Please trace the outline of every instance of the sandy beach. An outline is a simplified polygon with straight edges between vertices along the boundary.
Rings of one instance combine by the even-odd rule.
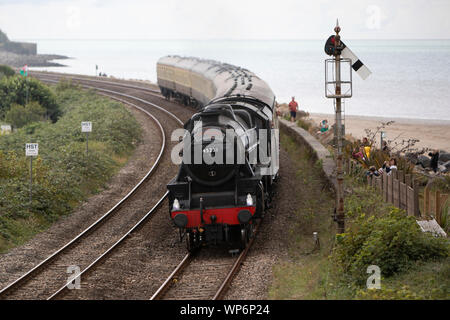
[[[434,148],[450,152],[450,121],[446,120],[434,120],[418,119],[396,118],[370,117],[363,116],[345,115],[346,134],[350,134],[356,138],[361,138],[365,136],[365,129],[370,129],[374,130],[383,122],[396,121],[385,129],[387,140],[394,140],[397,136],[399,140],[413,138],[421,140],[416,144],[419,148],[423,147]],[[334,115],[330,114],[310,114],[309,118],[317,124],[323,119],[327,119],[330,125],[334,124]]]

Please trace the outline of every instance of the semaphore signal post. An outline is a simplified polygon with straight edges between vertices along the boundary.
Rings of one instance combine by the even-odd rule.
[[[336,34],[329,37],[325,45],[325,53],[334,57],[325,61],[325,94],[327,98],[335,99],[335,133],[336,161],[337,179],[336,202],[335,220],[338,225],[338,233],[345,233],[345,228],[343,170],[343,143],[344,131],[342,113],[342,99],[348,98],[352,98],[352,69],[358,73],[365,80],[371,73],[368,69],[341,40],[340,33],[341,29],[337,20],[336,26],[334,30]]]

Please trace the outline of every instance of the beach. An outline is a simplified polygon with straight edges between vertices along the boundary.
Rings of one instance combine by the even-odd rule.
[[[421,140],[415,145],[420,148],[427,148],[444,150],[450,152],[450,120],[435,120],[419,119],[397,118],[371,117],[365,116],[345,115],[345,126],[346,134],[350,134],[355,138],[360,139],[365,136],[365,129],[375,130],[383,122],[396,121],[385,128],[386,140],[392,140],[397,138],[397,141],[406,140],[413,138]],[[317,126],[322,119],[327,119],[330,126],[335,123],[334,115],[328,114],[312,113],[309,117]],[[379,144],[379,136],[377,142]]]

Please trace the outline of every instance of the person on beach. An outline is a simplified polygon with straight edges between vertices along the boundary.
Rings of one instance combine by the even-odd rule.
[[[364,137],[361,146],[362,144],[363,149],[363,153],[366,159],[369,159],[370,157],[371,148],[371,144],[368,139],[367,137]]]
[[[369,170],[366,172],[366,176],[369,177],[373,177],[373,176],[377,177],[381,174],[376,170],[376,167],[374,166],[370,166]]]
[[[361,148],[360,146],[358,150],[358,147],[355,148],[352,154],[353,158],[359,161],[365,160],[364,159],[364,149],[361,145]]]
[[[434,150],[428,154],[431,158],[430,166],[431,168],[434,172],[435,173],[437,172],[439,156],[439,151],[440,150],[436,149]]]
[[[363,147],[365,156],[368,160],[370,157],[371,147],[369,146],[365,146]]]
[[[291,119],[291,122],[294,122],[296,118],[296,113],[298,108],[298,104],[295,100],[295,97],[292,97],[292,101],[289,103],[289,107]]]
[[[279,104],[276,102],[275,103],[276,108],[275,106],[276,114],[276,116],[279,117],[281,116],[281,112]]]
[[[328,121],[325,119],[321,121],[320,126],[320,133],[324,133],[324,132],[328,131],[329,127],[328,125]]]
[[[362,143],[362,144],[365,148],[365,146],[370,146],[370,144],[367,137],[364,137]]]
[[[397,163],[396,158],[392,158],[388,161],[390,162],[386,161],[385,161],[382,167],[379,171],[381,175],[383,172],[384,171],[389,175],[391,174],[392,170],[397,170]]]

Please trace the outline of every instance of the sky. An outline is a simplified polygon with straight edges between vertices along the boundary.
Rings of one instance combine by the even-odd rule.
[[[342,30],[342,34],[349,39],[450,39],[450,0],[262,0],[87,0],[0,0],[0,29],[7,33],[10,39],[215,39],[322,39],[331,34],[338,17]]]

